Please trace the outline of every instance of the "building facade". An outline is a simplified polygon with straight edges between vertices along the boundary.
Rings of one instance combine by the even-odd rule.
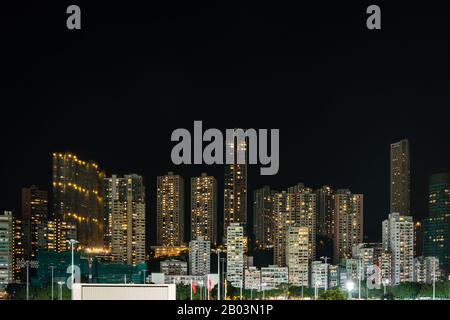
[[[303,183],[299,183],[296,186],[288,188],[288,193],[292,195],[294,199],[293,215],[291,223],[296,226],[308,228],[308,234],[309,238],[308,245],[309,245],[308,254],[309,260],[312,261],[316,258],[316,245],[317,225],[316,221],[317,213],[316,207],[317,203],[316,198],[316,194],[311,187],[305,187]]]
[[[439,262],[438,258],[434,257],[428,257],[421,256],[414,258],[414,282],[426,284],[432,284],[434,279],[437,283],[441,278],[441,275],[439,267]]]
[[[353,246],[352,257],[359,260],[361,268],[361,278],[364,279],[368,276],[368,270],[375,265],[378,265],[378,258],[381,252],[382,248],[382,243],[361,243]]]
[[[261,267],[261,290],[269,290],[274,289],[278,287],[282,284],[287,284],[289,281],[289,273],[287,267],[281,267],[274,265],[270,265],[267,267]]]
[[[131,174],[121,177],[114,175],[104,179],[103,185],[104,205],[105,245],[110,250],[113,261],[136,266],[145,261],[146,248],[145,211],[145,189],[142,176]]]
[[[202,236],[205,240],[210,241],[213,245],[217,245],[217,183],[215,178],[204,173],[202,173],[200,177],[191,177],[191,240],[194,240]]]
[[[336,265],[342,259],[350,258],[352,255],[352,251],[353,245],[363,242],[363,194],[353,194],[349,189],[341,189],[337,191],[335,198],[335,229],[333,245],[334,245],[334,260]]]
[[[103,200],[101,196],[101,184],[104,178],[104,174],[95,162],[81,160],[77,156],[70,153],[53,153],[52,172],[53,207],[52,218],[76,224],[77,236],[76,238],[82,247],[103,247]]]
[[[290,226],[287,231],[286,248],[286,262],[289,272],[289,283],[295,286],[308,286],[309,280],[309,265],[310,261],[309,254],[309,228],[305,227]]]
[[[439,259],[441,271],[446,276],[450,275],[450,173],[439,173],[431,176],[429,180],[429,216],[424,220],[423,233],[423,256],[433,256]]]
[[[294,217],[294,196],[291,194],[284,191],[279,193],[275,193],[273,199],[274,232],[273,249],[273,261],[275,265],[282,267],[286,267],[286,236],[289,226],[293,225]]]
[[[45,245],[45,235],[43,232],[48,219],[48,192],[40,189],[33,185],[28,188],[22,188],[21,205],[21,217],[24,236],[24,254],[27,259],[36,259],[37,253],[39,249],[44,249]]]
[[[13,228],[12,232],[13,250],[13,278],[14,282],[19,283],[23,282],[25,279],[23,269],[19,261],[30,260],[26,253],[28,243],[27,238],[28,234],[27,233],[28,225],[27,227],[28,222],[27,222],[22,219],[13,217]]]
[[[13,282],[13,216],[11,211],[0,212],[0,289],[4,289],[8,284]]]
[[[224,239],[227,239],[227,234],[228,226],[232,223],[238,223],[242,225],[244,229],[244,235],[246,235],[247,223],[247,145],[245,141],[240,141],[236,138],[231,142],[227,142],[227,157],[233,157],[234,163],[225,165],[224,182]]]
[[[257,267],[251,266],[252,267],[245,268],[245,274],[244,279],[245,277],[245,283],[244,288],[248,290],[253,290],[260,291],[261,287],[261,272]]]
[[[238,223],[233,223],[228,226],[227,231],[227,239],[226,243],[227,247],[227,261],[226,259],[227,267],[226,266],[227,273],[227,280],[235,287],[240,287],[244,285],[243,280],[244,282],[244,228]]]
[[[187,275],[188,273],[188,263],[185,261],[178,260],[174,259],[168,259],[160,262],[160,271],[166,275]]]
[[[397,212],[403,215],[410,215],[410,152],[409,141],[406,139],[390,144],[390,212]]]
[[[414,269],[413,265],[414,241],[414,223],[411,216],[404,216],[397,213],[391,213],[386,221],[385,219],[382,224],[382,228],[383,248],[391,253],[392,263],[392,275],[391,284],[396,285],[405,282],[412,282]]]
[[[334,210],[335,202],[335,191],[330,187],[325,185],[321,188],[316,190],[316,199],[317,203],[316,205],[317,219],[316,217],[317,225],[317,234],[324,236],[332,240],[334,235],[335,221],[335,208]]]
[[[324,263],[321,261],[313,261],[311,264],[311,287],[314,288],[322,288],[327,289],[329,284],[328,269],[328,263]]]
[[[386,284],[390,284],[392,279],[392,255],[390,251],[387,250],[382,252],[378,259],[378,265],[380,268],[380,273],[381,283]]]
[[[269,186],[265,186],[261,188],[254,191],[253,214],[253,228],[255,239],[256,248],[265,249],[269,248],[273,246],[274,232],[274,225],[273,204],[274,198],[276,191],[271,190]]]
[[[210,241],[206,240],[201,236],[197,236],[196,240],[192,240],[189,244],[189,274],[197,276],[200,275],[202,276],[210,273],[210,262],[211,248]]]
[[[184,180],[181,176],[173,174],[173,172],[170,172],[166,175],[162,176],[158,176],[157,181],[157,244],[160,246],[181,246],[184,242]]]

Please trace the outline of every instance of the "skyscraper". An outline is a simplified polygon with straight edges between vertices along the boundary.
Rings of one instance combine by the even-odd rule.
[[[308,228],[308,257],[310,262],[315,259],[316,243],[316,195],[311,188],[306,187],[301,183],[293,187],[288,188],[288,192],[275,193],[273,197],[274,241],[274,263],[279,266],[286,266],[286,258],[287,234],[289,226],[304,227]]]
[[[244,279],[244,228],[238,223],[232,223],[228,226],[227,235],[227,239],[226,243],[227,247],[227,257],[226,261],[227,265],[227,280],[235,287],[239,287],[244,285],[243,281]]]
[[[413,269],[414,235],[414,223],[411,216],[405,216],[398,213],[391,213],[386,221],[385,219],[382,224],[383,249],[391,252],[392,274],[391,284],[397,285],[403,282],[413,282]]]
[[[194,240],[202,236],[205,240],[210,241],[213,245],[217,245],[217,183],[215,178],[204,173],[202,173],[200,177],[191,177],[191,240]]]
[[[441,270],[444,275],[450,275],[450,173],[442,173],[432,175],[429,180],[429,216],[424,220],[423,231],[423,256],[433,256],[438,258],[440,264]]]
[[[197,236],[196,240],[192,240],[189,244],[189,265],[190,275],[201,276],[206,275],[210,273],[210,260],[211,248],[210,241],[205,240],[203,236]]]
[[[335,194],[334,190],[330,187],[326,185],[316,190],[317,212],[317,234],[333,239],[334,234],[335,216],[335,211],[334,207],[335,203]]]
[[[274,230],[274,224],[273,207],[274,195],[276,191],[271,190],[269,186],[265,186],[261,188],[254,191],[253,219],[253,229],[255,237],[255,242],[257,247],[263,249],[273,246]]]
[[[289,284],[296,286],[308,286],[309,274],[309,260],[310,262],[309,253],[309,228],[305,227],[289,226],[287,230],[286,249],[286,265],[289,271]]]
[[[273,259],[274,265],[281,267],[286,267],[286,237],[287,231],[289,226],[293,225],[295,211],[294,208],[294,196],[286,191],[282,191],[282,192],[274,194],[273,201],[274,232],[273,249]]]
[[[0,212],[0,289],[4,289],[7,285],[13,281],[13,216],[11,211]]]
[[[240,223],[244,229],[244,234],[246,234],[247,224],[247,150],[245,142],[240,142],[236,139],[228,146],[227,150],[232,150],[234,154],[234,164],[229,164],[225,165],[224,184],[224,239],[228,238],[226,234],[228,226],[232,223]],[[239,154],[243,154],[244,158],[244,163],[238,163]]]
[[[316,199],[316,195],[312,188],[306,187],[301,183],[293,187],[288,188],[288,193],[292,194],[294,198],[294,206],[293,208],[294,212],[291,223],[295,226],[300,227],[304,227],[308,228],[308,235],[309,239],[308,243],[309,249],[309,260],[311,261],[315,260],[316,256],[316,239],[317,229],[316,218],[317,214],[316,207],[317,202]]]
[[[406,138],[390,145],[390,212],[397,212],[403,215],[410,215],[410,153],[409,142]]]
[[[104,179],[103,185],[105,221],[105,231],[107,243],[111,251],[111,255],[114,261],[131,265],[136,265],[145,261],[145,241],[146,237],[145,228],[145,189],[142,176],[131,174],[120,177],[113,175],[109,178]]]
[[[166,175],[157,177],[157,244],[161,246],[180,246],[184,241],[184,180],[181,176],[172,174],[174,172],[170,172]]]
[[[363,194],[352,194],[350,190],[346,189],[339,189],[336,194],[335,199],[335,229],[333,245],[334,245],[334,263],[337,264],[342,259],[347,258],[351,258],[353,245],[363,242]]]
[[[20,283],[24,280],[22,267],[19,263],[19,261],[29,259],[26,255],[26,246],[29,241],[27,241],[26,229],[27,229],[26,223],[23,219],[13,217],[13,228],[12,232],[13,232],[12,236],[13,246],[13,276],[14,282]]]
[[[77,239],[82,247],[99,247],[103,245],[103,201],[101,195],[101,183],[104,177],[104,173],[100,171],[98,165],[92,161],[85,161],[70,153],[53,153],[53,163],[52,167],[53,171],[53,214],[52,218],[60,219],[68,223],[72,222],[76,224],[77,234]]]
[[[41,247],[42,249],[50,251],[62,252],[70,250],[70,244],[67,243],[67,240],[76,239],[77,235],[76,223],[71,221],[63,221],[60,219],[54,218],[46,221],[45,225],[43,226],[44,230],[44,242]]]
[[[29,259],[36,259],[38,249],[43,249],[45,246],[45,236],[44,231],[48,216],[48,191],[40,190],[34,185],[29,188],[22,188],[22,209],[21,222],[24,234],[24,255]]]

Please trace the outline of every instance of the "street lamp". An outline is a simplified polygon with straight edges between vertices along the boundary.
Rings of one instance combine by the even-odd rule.
[[[143,273],[143,283],[146,284],[146,272],[149,270],[144,269],[146,270],[141,270],[141,273]]]
[[[54,272],[55,266],[50,264],[49,269],[51,269],[51,299],[54,300]]]
[[[384,279],[383,280],[384,292],[384,296],[386,296],[386,286],[389,285],[389,280],[390,279],[386,278]]]
[[[434,257],[432,257],[433,263],[433,295],[432,299],[435,300],[436,298],[436,258]]]
[[[358,258],[358,299],[361,300],[361,287],[362,269],[362,259],[361,254]]]
[[[319,299],[318,298],[318,288],[319,282],[317,279],[314,284],[314,290],[315,288],[314,292],[315,300]]]
[[[346,288],[348,292],[348,299],[351,300],[352,298],[352,297],[351,293],[354,288],[354,282],[352,280],[348,280],[346,283]]]
[[[39,262],[37,261],[33,261],[21,259],[21,260],[18,261],[17,264],[20,268],[22,268],[26,267],[26,297],[28,301],[29,299],[29,268],[38,268],[39,264]]]
[[[59,289],[59,300],[62,300],[62,286],[64,285],[64,281],[58,281]]]
[[[199,287],[200,295],[200,300],[204,299],[203,298],[202,296],[203,286],[203,280],[200,280],[199,283],[200,289]]]
[[[261,283],[261,288],[263,292],[263,300],[265,300],[265,288],[267,285],[267,283]]]
[[[217,275],[218,273],[218,287],[217,296],[217,300],[220,300],[220,289],[221,285],[220,272],[220,254],[221,250],[218,248],[215,250],[212,251],[217,253],[218,270]]]
[[[75,282],[74,271],[74,245],[80,242],[74,239],[70,239],[65,241],[71,245],[71,282],[72,286]]]
[[[242,300],[243,296],[243,281],[241,278],[240,283],[240,300]]]

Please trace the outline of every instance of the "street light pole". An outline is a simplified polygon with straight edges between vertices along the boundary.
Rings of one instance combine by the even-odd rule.
[[[26,299],[29,300],[29,268],[38,268],[39,262],[37,261],[33,261],[21,259],[17,261],[17,265],[21,268],[26,268]]]
[[[221,287],[220,268],[220,249],[216,249],[217,256],[218,270],[217,275],[218,273],[218,283],[217,300],[220,300],[221,290],[220,291]]]
[[[71,245],[71,263],[72,261],[71,268],[71,280],[72,286],[75,282],[74,269],[74,245],[79,242],[78,241],[74,239],[71,239],[66,241]]]
[[[358,261],[358,299],[361,300],[361,276],[362,260],[361,256],[359,256]]]
[[[62,300],[62,287],[64,283],[63,281],[58,281],[59,289],[59,300]]]
[[[55,266],[51,265],[49,268],[51,269],[51,299],[54,300],[54,270]]]
[[[265,300],[265,288],[267,284],[266,283],[262,283],[260,284],[263,294],[263,300]]]
[[[147,270],[142,270],[143,274],[143,283],[146,284],[146,274]]]
[[[241,278],[240,285],[240,300],[242,300],[243,296],[243,281]]]
[[[435,300],[436,296],[436,286],[435,288],[436,282],[436,259],[435,257],[431,258],[433,259],[433,300]]]
[[[26,295],[28,301],[29,299],[29,261],[26,261],[26,279],[27,283],[26,290]]]

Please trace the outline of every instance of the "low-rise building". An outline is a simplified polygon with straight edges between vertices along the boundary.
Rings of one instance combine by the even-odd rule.
[[[161,261],[160,266],[160,272],[165,274],[168,275],[187,275],[188,271],[188,267],[187,262],[179,260],[173,259],[169,259]]]
[[[414,282],[430,284],[433,282],[433,278],[434,276],[436,281],[440,280],[441,275],[439,267],[439,259],[435,257],[425,257],[421,256],[414,259]]]
[[[328,263],[324,263],[321,261],[313,261],[311,265],[311,282],[310,287],[313,288],[324,288],[324,289],[328,288]]]
[[[288,267],[281,267],[274,265],[270,265],[267,267],[261,267],[261,290],[268,290],[277,288],[280,285],[284,283],[288,283]]]
[[[251,267],[245,268],[244,275],[245,289],[250,289],[259,291],[261,287],[261,271],[256,267]]]

